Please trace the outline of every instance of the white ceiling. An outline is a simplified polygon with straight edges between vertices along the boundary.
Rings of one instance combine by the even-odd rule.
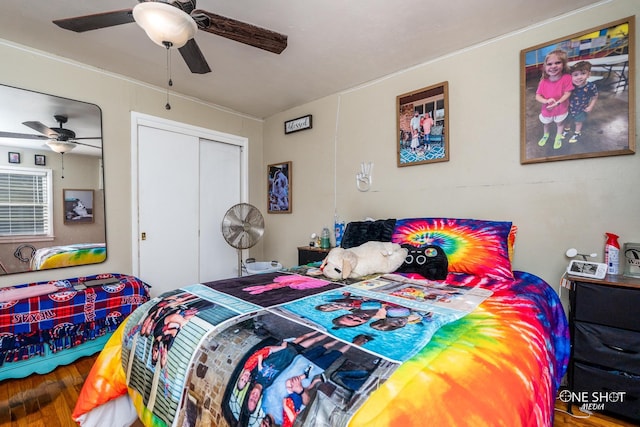
[[[376,79],[464,48],[601,1],[594,0],[288,0],[198,0],[198,8],[288,35],[288,47],[279,56],[199,30],[195,38],[213,71],[205,75],[191,74],[177,51],[172,54],[172,90],[258,118],[265,118],[287,109]],[[53,24],[52,20],[129,8],[137,4],[136,0],[16,0],[0,2],[0,38],[4,39],[161,87],[166,87],[166,59],[164,49],[152,43],[135,23],[81,33],[64,30]]]

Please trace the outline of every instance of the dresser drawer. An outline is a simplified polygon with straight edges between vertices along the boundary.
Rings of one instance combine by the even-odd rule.
[[[636,332],[594,324],[580,322],[576,322],[574,332],[574,357],[576,361],[581,361],[635,374],[640,376],[640,332]]]
[[[640,293],[637,289],[609,286],[603,286],[596,284],[581,282],[575,282],[575,320],[601,324],[619,328],[628,329],[636,331],[640,331],[640,324],[637,313],[640,306]]]
[[[615,371],[608,371],[579,363],[574,363],[573,392],[577,393],[582,392],[588,392],[591,397],[595,391],[598,401],[591,399],[591,403],[604,403],[603,410],[627,417],[640,422],[640,376],[631,376],[619,374]],[[612,396],[611,392],[621,392],[614,394],[618,401],[611,401],[605,402],[603,396]],[[624,395],[620,394],[624,391]]]

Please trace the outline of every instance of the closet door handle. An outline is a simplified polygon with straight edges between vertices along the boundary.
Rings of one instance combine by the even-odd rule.
[[[603,345],[615,351],[628,354],[637,354],[637,352],[632,350],[628,350],[618,346],[612,345],[605,343],[603,343]]]

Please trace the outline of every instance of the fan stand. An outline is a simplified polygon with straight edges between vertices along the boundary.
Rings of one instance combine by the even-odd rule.
[[[238,277],[242,277],[242,249],[238,248],[237,250],[238,256]]]
[[[238,277],[242,277],[242,263],[243,265],[242,257],[242,253],[243,247],[239,247],[237,248],[238,258]],[[243,235],[245,235],[246,236],[249,232],[251,228],[251,224],[247,221],[243,219],[242,225]]]

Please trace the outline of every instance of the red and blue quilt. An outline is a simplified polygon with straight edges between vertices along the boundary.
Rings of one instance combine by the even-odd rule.
[[[133,276],[118,274],[101,274],[62,280],[36,282],[0,289],[0,367],[5,363],[28,359],[45,354],[46,347],[53,353],[74,347],[87,341],[114,331],[127,316],[149,299],[148,285]],[[96,286],[77,286],[98,279],[113,279],[112,283]],[[11,299],[14,295],[32,295],[27,298]],[[13,296],[10,298],[2,298],[3,294]]]

